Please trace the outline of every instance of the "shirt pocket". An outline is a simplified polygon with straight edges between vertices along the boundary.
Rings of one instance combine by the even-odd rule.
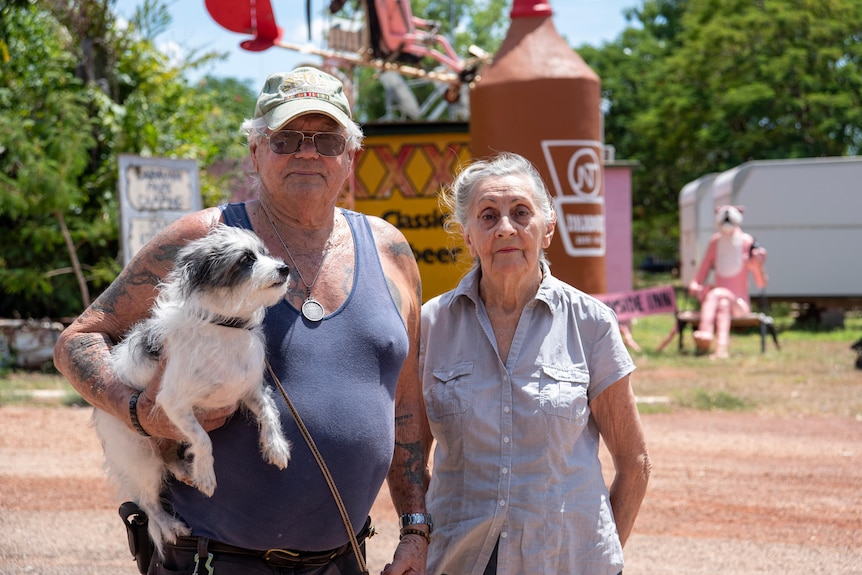
[[[587,390],[589,383],[589,373],[585,369],[574,366],[541,366],[539,385],[539,400],[540,408],[547,414],[575,421],[579,425],[583,425],[586,421],[588,410]]]
[[[429,414],[433,417],[441,417],[463,413],[471,406],[471,387],[470,382],[473,369],[473,362],[462,362],[445,368],[432,370],[433,378],[427,392],[426,401]]]

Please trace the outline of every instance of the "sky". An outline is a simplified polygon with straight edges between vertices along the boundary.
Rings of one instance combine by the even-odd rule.
[[[206,9],[204,0],[167,0],[172,18],[172,26],[155,40],[159,49],[169,55],[176,56],[195,50],[202,52],[212,50],[229,53],[229,58],[196,72],[192,79],[207,74],[250,81],[253,88],[257,89],[271,72],[288,70],[305,63],[320,63],[320,58],[274,46],[262,52],[252,52],[241,49],[239,43],[248,36],[226,30],[214,21]],[[548,0],[552,10],[555,26],[560,34],[565,37],[570,45],[589,44],[595,46],[614,40],[626,26],[623,10],[640,5],[640,0]],[[308,45],[305,15],[305,0],[271,0],[277,23],[283,30],[283,42]],[[117,0],[116,11],[123,18],[129,19],[143,0]],[[319,48],[324,48],[322,29],[326,22],[318,17],[313,26],[312,44]],[[312,0],[312,13],[321,15],[329,4],[329,0]]]

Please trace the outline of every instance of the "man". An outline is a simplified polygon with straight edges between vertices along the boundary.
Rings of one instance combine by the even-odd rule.
[[[366,535],[363,525],[385,477],[405,530],[387,574],[423,573],[430,520],[424,513],[424,412],[417,374],[421,290],[417,265],[401,232],[379,219],[336,208],[363,138],[338,79],[305,66],[291,72],[270,75],[260,93],[252,119],[243,123],[259,188],[259,200],[202,210],[179,219],[141,249],[112,285],[63,333],[55,348],[55,365],[89,403],[116,416],[140,433],[163,439],[181,439],[154,401],[159,389],[159,377],[138,396],[113,373],[108,361],[110,350],[136,322],[147,317],[160,283],[171,269],[177,251],[221,222],[254,230],[274,256],[282,258],[292,269],[286,300],[269,309],[264,324],[269,360],[326,461],[356,532]],[[257,445],[257,429],[244,412],[201,413],[198,417],[212,438],[218,487],[211,498],[173,479],[165,485],[169,508],[191,528],[191,535],[165,544],[165,557],[152,560],[148,573],[190,572],[200,557],[210,553],[215,573],[272,572],[311,575],[360,573],[341,516],[319,469],[284,402],[278,398],[282,425],[294,448],[290,464],[283,472],[261,460]]]

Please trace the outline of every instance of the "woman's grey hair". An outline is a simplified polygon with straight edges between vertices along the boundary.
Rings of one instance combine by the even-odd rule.
[[[262,117],[247,119],[241,124],[240,129],[241,133],[246,137],[249,144],[258,142],[265,137],[261,132],[266,133],[267,127],[266,120]],[[361,149],[364,141],[364,135],[360,126],[352,121],[350,125],[344,128],[347,140],[346,151],[351,152]]]
[[[440,203],[452,215],[447,220],[446,230],[453,232],[459,232],[452,226],[457,225],[463,230],[467,225],[470,211],[474,202],[477,185],[490,177],[517,176],[526,176],[531,183],[531,189],[537,204],[540,208],[545,224],[554,218],[554,211],[551,197],[540,174],[529,160],[515,153],[503,152],[489,158],[474,161],[461,171],[448,189],[444,189],[440,197]]]
[[[521,155],[508,152],[501,152],[491,157],[473,161],[459,173],[450,187],[444,189],[440,195],[439,202],[443,211],[449,213],[443,228],[454,234],[460,234],[467,228],[471,210],[475,201],[476,190],[479,184],[490,177],[519,176],[526,176],[531,184],[530,188],[546,224],[554,220],[555,215],[551,196],[539,172],[531,162]],[[541,259],[544,263],[548,262],[542,249]]]

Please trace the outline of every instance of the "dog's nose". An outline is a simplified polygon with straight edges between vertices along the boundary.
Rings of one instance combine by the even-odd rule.
[[[289,276],[290,270],[289,266],[287,264],[283,264],[283,265],[279,267],[278,272],[282,277],[286,278]]]

